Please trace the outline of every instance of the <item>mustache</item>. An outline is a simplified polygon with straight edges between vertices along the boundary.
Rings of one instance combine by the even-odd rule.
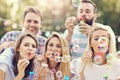
[[[91,26],[93,23],[94,18],[90,19],[88,19],[84,16],[81,17],[84,17],[85,20],[84,21],[85,23]],[[80,23],[80,19],[82,18],[78,18],[78,23]]]

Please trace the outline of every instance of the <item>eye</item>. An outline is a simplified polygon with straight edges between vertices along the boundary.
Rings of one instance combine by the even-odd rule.
[[[81,10],[78,12],[83,13],[83,10],[79,9]]]
[[[57,48],[61,48],[61,45],[57,45]]]
[[[23,45],[26,46],[26,47],[30,45],[26,43],[26,44]]]
[[[86,13],[89,13],[92,12],[88,9],[87,8]]]
[[[31,23],[31,20],[27,20],[28,23]]]
[[[48,45],[52,47],[53,45],[54,44],[50,44]]]
[[[32,45],[32,48],[36,48],[36,45]]]
[[[98,41],[99,38],[96,38],[93,40]]]
[[[36,19],[34,22],[35,24],[39,23]]]

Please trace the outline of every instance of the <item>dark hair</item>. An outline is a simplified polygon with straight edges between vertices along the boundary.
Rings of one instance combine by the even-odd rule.
[[[95,3],[93,1],[89,0],[81,0],[81,3],[89,3],[93,5],[94,9],[94,13],[98,12],[97,11],[97,7]]]
[[[41,24],[42,22],[42,13],[40,12],[41,11],[34,7],[28,7],[24,12],[24,20],[28,12],[29,14],[31,12],[36,14],[40,16]]]
[[[20,55],[18,51],[17,50],[20,46],[22,42],[25,37],[29,37],[33,39],[34,40],[36,44],[36,49],[38,46],[38,44],[36,38],[35,40],[35,36],[34,38],[31,34],[24,34],[22,35],[18,38],[18,39],[16,43],[16,46],[14,50],[14,54],[12,63],[13,65],[13,71],[15,75],[15,77],[18,73],[18,66],[17,68],[18,61],[20,57]],[[26,67],[25,72],[25,73],[24,77],[28,77],[29,73],[29,71],[32,71],[34,66],[33,60],[35,59],[33,57],[30,61],[29,59],[30,62],[28,66]]]

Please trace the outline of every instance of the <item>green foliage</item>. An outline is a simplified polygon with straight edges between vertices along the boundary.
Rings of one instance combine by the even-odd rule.
[[[64,25],[65,21],[66,18],[70,16],[77,16],[77,8],[72,6],[72,0],[0,0],[0,17],[6,20],[9,20],[10,22],[10,24],[9,25],[5,27],[4,25],[4,21],[1,21],[0,19],[0,30],[1,28],[0,34],[0,38],[5,33],[8,31],[15,30],[20,30],[21,28],[20,26],[15,29],[14,29],[11,27],[13,23],[22,24],[23,12],[27,5],[28,6],[35,6],[40,9],[43,13],[43,25],[42,30],[43,32],[48,31],[52,32],[55,31],[61,32],[63,33],[65,29]],[[98,16],[99,16],[97,20],[99,22],[108,25],[112,26],[111,27],[114,31],[116,35],[119,35],[120,33],[120,27],[119,29],[120,23],[120,15],[119,17],[120,11],[120,0],[93,0],[96,4],[98,8]],[[11,16],[11,12],[12,14],[14,16]]]

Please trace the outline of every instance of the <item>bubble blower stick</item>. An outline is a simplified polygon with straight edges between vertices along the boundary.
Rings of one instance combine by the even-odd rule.
[[[79,20],[79,25],[84,24],[86,21],[85,17],[83,15]],[[80,29],[80,32],[82,32],[84,31]]]

